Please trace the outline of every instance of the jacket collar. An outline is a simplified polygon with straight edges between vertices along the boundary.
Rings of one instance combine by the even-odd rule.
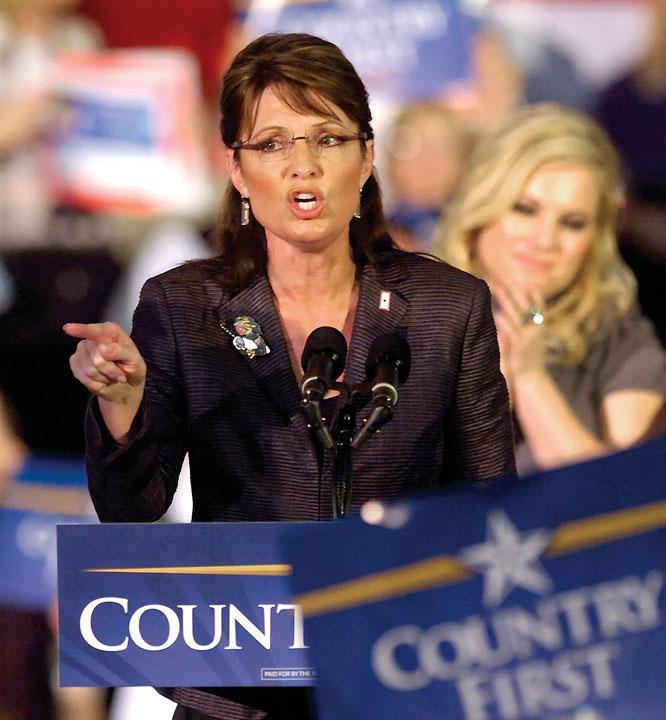
[[[291,366],[287,343],[275,304],[271,287],[267,277],[263,275],[253,280],[250,285],[231,297],[209,291],[209,296],[219,298],[218,312],[219,320],[231,330],[234,318],[243,315],[250,316],[261,326],[262,334],[270,349],[269,355],[250,357],[244,356],[244,360],[262,388],[281,412],[285,412],[292,421],[300,415],[300,392]],[[345,370],[346,381],[355,384],[365,381],[365,363],[371,343],[378,335],[397,331],[404,326],[408,302],[399,291],[407,272],[400,261],[379,270],[367,264],[361,272],[359,297],[353,329],[351,345],[348,352]]]
[[[372,341],[380,335],[398,331],[405,319],[408,303],[399,290],[403,276],[398,268],[388,268],[383,272],[367,264],[362,272],[357,310],[354,325],[351,345],[348,352],[345,375],[347,382],[355,384],[365,381],[365,364]]]

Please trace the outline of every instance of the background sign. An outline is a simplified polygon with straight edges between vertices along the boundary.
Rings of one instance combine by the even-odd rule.
[[[286,558],[294,563],[293,581],[319,677],[317,689],[319,720],[367,720],[369,711],[381,720],[443,717],[470,720],[519,720],[536,717],[551,720],[619,720],[664,717],[666,648],[664,575],[666,571],[666,438],[645,446],[612,457],[520,480],[510,480],[389,506],[367,505],[362,520],[331,524],[295,534],[286,540]]]
[[[6,495],[2,499],[0,510],[0,601],[5,606],[45,611],[56,598],[56,524],[61,523],[83,523],[89,519],[85,514],[89,502],[83,461],[51,457],[33,457],[28,460]]]
[[[250,4],[244,27],[246,34],[257,36],[269,32],[304,32],[325,38],[338,46],[352,63],[368,88],[373,101],[383,97],[404,100],[437,96],[468,80],[471,39],[479,27],[479,20],[463,10],[458,0],[332,0],[321,2],[276,2],[272,0],[256,0]]]
[[[53,68],[50,89],[63,105],[67,120],[61,133],[54,136],[51,165],[59,201],[88,210],[150,216],[165,213],[197,214],[208,209],[212,191],[202,140],[197,133],[201,100],[194,58],[185,51],[170,49],[154,50],[112,50],[83,54],[68,54],[59,58]]]
[[[109,524],[93,526],[59,526],[58,531],[58,573],[60,625],[60,681],[63,686],[183,685],[212,686],[312,685],[315,674],[308,659],[300,612],[292,603],[286,577],[292,571],[279,556],[276,539],[282,532],[295,529],[296,523],[195,523],[191,524]]]

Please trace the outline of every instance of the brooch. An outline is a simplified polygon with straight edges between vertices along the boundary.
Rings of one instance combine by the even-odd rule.
[[[271,351],[263,337],[260,325],[252,318],[248,316],[238,316],[233,321],[233,332],[222,322],[220,322],[221,329],[231,336],[234,347],[240,352],[250,358],[266,355]]]

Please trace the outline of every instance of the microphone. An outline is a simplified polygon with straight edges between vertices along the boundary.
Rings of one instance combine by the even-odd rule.
[[[342,333],[333,327],[323,326],[314,330],[307,339],[301,358],[301,365],[304,371],[304,375],[301,385],[302,408],[309,426],[316,432],[326,449],[334,448],[335,443],[329,429],[321,415],[320,403],[331,386],[344,370],[347,348],[347,343]]]
[[[409,344],[403,337],[395,333],[380,335],[372,343],[366,363],[366,376],[371,387],[373,407],[371,414],[364,422],[356,433],[351,443],[352,448],[357,449],[373,434],[386,424],[393,416],[393,408],[397,405],[399,396],[398,387],[406,381],[410,371],[411,363],[411,352]]]
[[[343,334],[334,327],[322,326],[314,330],[307,339],[301,359],[301,365],[305,373],[301,385],[301,394],[304,401],[309,402],[322,400],[331,385],[343,373],[346,356],[347,345]]]

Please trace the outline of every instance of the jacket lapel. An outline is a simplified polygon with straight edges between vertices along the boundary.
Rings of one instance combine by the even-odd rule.
[[[300,395],[290,362],[288,347],[274,302],[271,288],[266,276],[260,276],[248,286],[230,298],[221,297],[218,306],[218,318],[229,330],[233,332],[233,319],[239,316],[251,316],[261,327],[262,335],[271,350],[268,355],[251,358],[240,352],[247,367],[255,376],[259,384],[281,413],[285,414],[292,422],[300,417]],[[362,270],[358,303],[351,342],[345,368],[346,383],[357,384],[366,380],[365,364],[372,341],[380,335],[397,331],[403,326],[409,302],[398,292],[404,272],[395,265],[383,272],[367,265]]]
[[[249,316],[261,326],[262,335],[271,351],[267,355],[250,357],[239,351],[247,367],[255,376],[260,386],[271,399],[279,411],[291,420],[300,415],[300,399],[297,383],[292,370],[286,341],[273,299],[272,291],[266,276],[260,276],[240,292],[219,305],[219,320],[233,333],[233,320],[240,316]],[[233,340],[229,337],[229,344]]]
[[[351,342],[346,364],[345,375],[347,383],[356,384],[366,380],[365,364],[372,341],[380,335],[397,331],[401,326],[406,315],[408,304],[407,300],[398,292],[403,274],[395,266],[385,273],[366,264],[363,270],[361,278],[358,304]]]

